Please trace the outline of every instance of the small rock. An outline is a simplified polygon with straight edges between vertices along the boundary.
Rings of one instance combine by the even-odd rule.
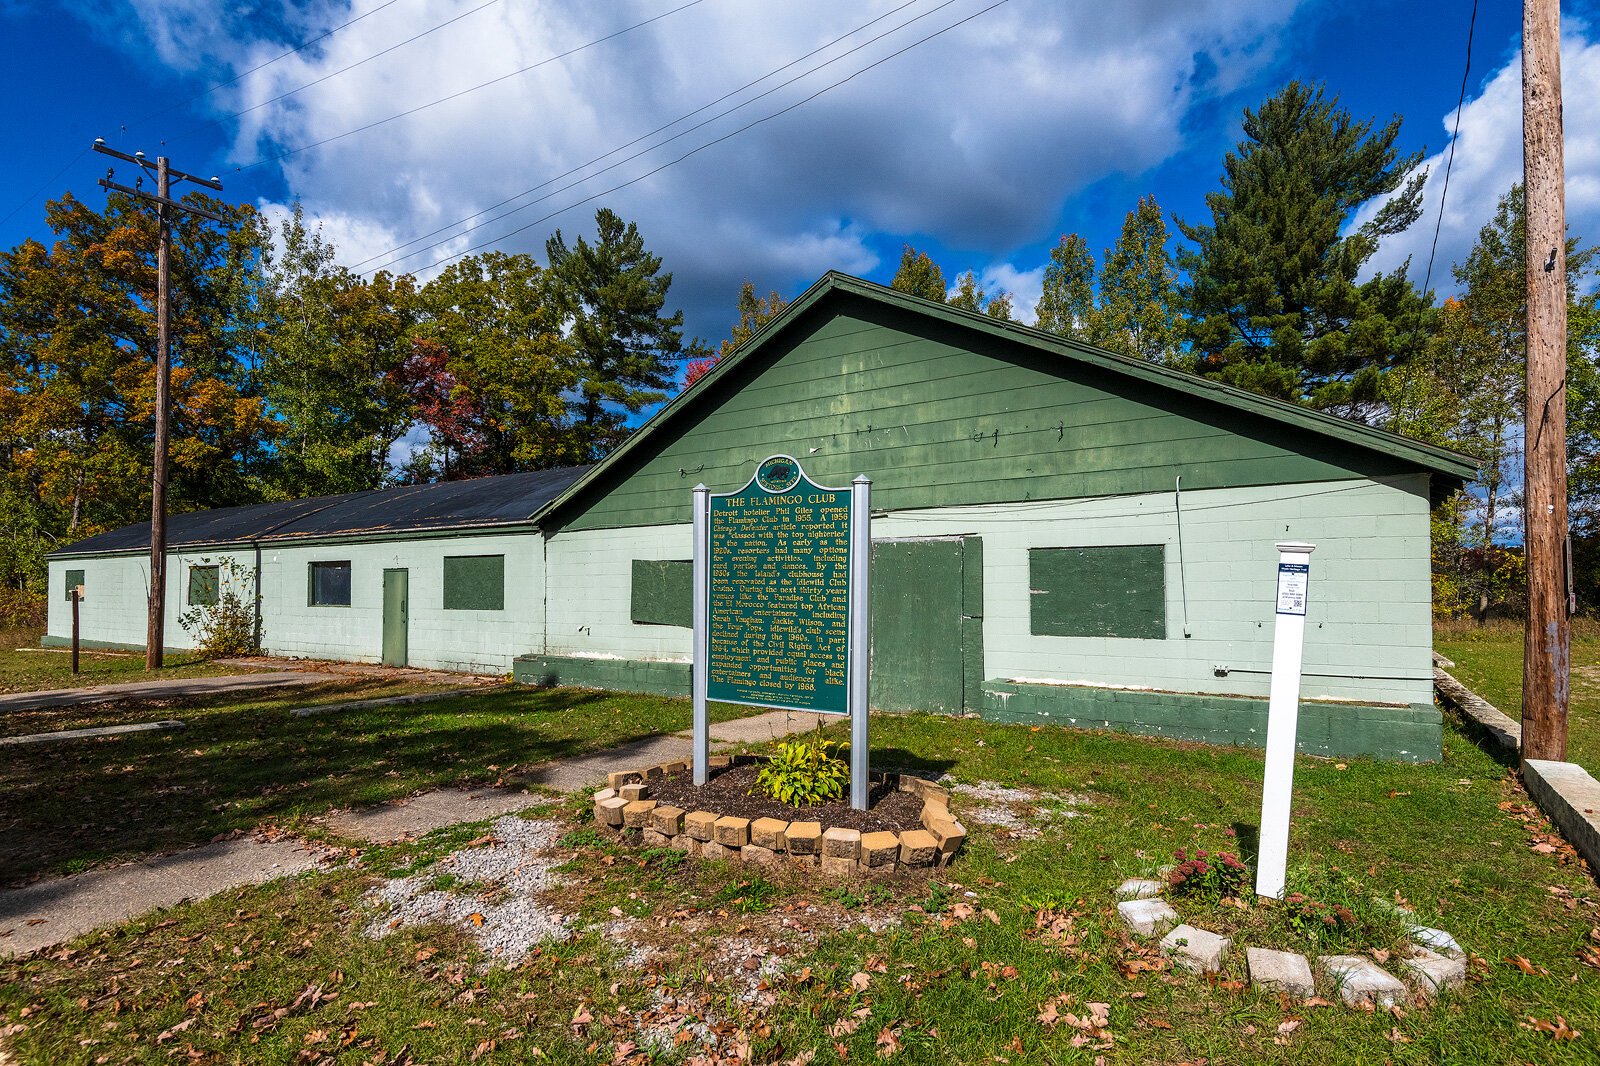
[[[1118,903],[1118,911],[1125,923],[1137,934],[1148,937],[1160,936],[1180,922],[1179,914],[1161,898],[1150,898],[1126,901]]]
[[[1464,958],[1465,953],[1456,940],[1448,933],[1438,929],[1417,925],[1410,925],[1407,932],[1416,943],[1448,958]]]
[[[1297,953],[1250,947],[1246,953],[1248,973],[1253,986],[1262,991],[1279,992],[1300,998],[1309,998],[1315,994],[1315,981],[1308,961],[1305,956]]]
[[[1464,986],[1466,966],[1464,957],[1452,958],[1425,948],[1419,948],[1417,954],[1401,960],[1400,965],[1406,982],[1416,994],[1432,997],[1442,991],[1459,989]]]
[[[1226,959],[1231,943],[1230,939],[1197,927],[1181,924],[1171,930],[1162,940],[1160,946],[1163,956],[1170,958],[1175,968],[1196,974],[1214,973],[1220,971]]]
[[[1354,1007],[1367,1003],[1383,1008],[1408,1003],[1408,996],[1405,986],[1397,979],[1368,959],[1355,956],[1325,956],[1318,959],[1317,968],[1322,977],[1347,1005]]]
[[[1131,900],[1153,898],[1160,895],[1164,887],[1161,882],[1154,880],[1137,878],[1124,880],[1115,891],[1115,898],[1119,900]]]

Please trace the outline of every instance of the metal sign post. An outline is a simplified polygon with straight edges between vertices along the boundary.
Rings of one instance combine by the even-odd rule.
[[[863,475],[856,478],[852,484],[850,521],[849,660],[848,700],[851,719],[851,807],[856,810],[867,810],[869,795],[869,740],[868,717],[870,647],[870,619],[869,586],[871,544],[870,533],[870,509],[871,481]]]
[[[72,634],[71,643],[71,673],[75,676],[80,673],[80,605],[84,598],[85,585],[80,584],[73,587],[70,597],[71,601]]]
[[[708,548],[709,488],[700,483],[693,490],[693,645],[692,680],[693,724],[692,761],[693,783],[698,786],[706,784],[708,776],[709,748],[709,730],[707,706],[707,655],[709,644],[709,590],[708,586],[709,570]]]
[[[1280,899],[1284,891],[1296,745],[1305,619],[1309,592],[1309,556],[1316,546],[1308,543],[1280,543],[1277,575],[1274,640],[1256,886],[1257,894]]]

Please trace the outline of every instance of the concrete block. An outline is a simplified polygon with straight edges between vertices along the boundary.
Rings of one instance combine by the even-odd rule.
[[[700,856],[709,859],[737,858],[739,849],[735,848],[731,849],[715,841],[708,840],[700,843]]]
[[[623,810],[625,827],[632,828],[645,828],[649,821],[650,814],[658,804],[652,800],[636,800],[625,804]]]
[[[657,806],[651,813],[650,825],[652,829],[668,837],[674,836],[682,832],[684,816],[686,812],[679,808],[671,806]]]
[[[646,782],[657,780],[664,776],[664,774],[661,766],[658,765],[649,767],[640,772]]]
[[[663,763],[660,768],[664,774],[669,774],[687,771],[690,767],[689,761],[680,759]]]
[[[1152,898],[1119,902],[1117,911],[1130,929],[1141,936],[1152,937],[1161,936],[1180,922],[1179,914],[1161,898]]]
[[[1523,780],[1529,794],[1565,838],[1587,861],[1592,869],[1600,870],[1600,784],[1588,771],[1574,763],[1543,760],[1528,760],[1523,763]]]
[[[820,861],[823,876],[854,879],[857,875],[857,861],[852,857],[831,856],[824,853]]]
[[[750,838],[752,844],[775,851],[785,850],[785,835],[789,822],[771,818],[761,818],[753,821],[750,826]]]
[[[791,851],[787,855],[787,861],[796,868],[808,870],[816,870],[820,865],[821,856],[815,853],[796,854]]]
[[[1165,887],[1162,882],[1148,879],[1127,879],[1121,883],[1115,891],[1115,898],[1119,900],[1147,899],[1159,896]]]
[[[1399,961],[1402,976],[1408,986],[1418,995],[1431,998],[1443,991],[1460,989],[1464,986],[1466,971],[1466,961],[1464,957],[1449,957],[1422,947],[1417,954]]]
[[[822,854],[825,858],[848,859],[853,863],[858,857],[861,838],[861,833],[857,830],[834,827],[826,830],[822,835]]]
[[[1463,958],[1465,953],[1456,940],[1447,932],[1434,928],[1418,925],[1408,925],[1407,930],[1412,940],[1423,947],[1450,958]]]
[[[630,783],[622,786],[617,790],[619,795],[625,800],[631,802],[646,799],[649,793],[649,787],[642,783]]]
[[[1174,968],[1196,974],[1202,974],[1219,972],[1225,963],[1231,944],[1231,940],[1213,932],[1185,924],[1181,924],[1170,930],[1162,940],[1160,946],[1162,954],[1172,960]]]
[[[707,762],[708,769],[714,770],[727,768],[733,765],[732,757],[727,755],[709,755]]]
[[[700,854],[701,843],[684,832],[670,838],[668,846],[674,849],[692,856]]]
[[[871,867],[893,866],[897,859],[900,847],[900,839],[897,833],[884,831],[864,833],[860,840],[859,860],[866,866]]]
[[[726,847],[742,847],[749,842],[749,834],[750,820],[728,816],[716,818],[714,826],[714,840]]]
[[[822,830],[820,823],[815,821],[796,821],[788,824],[784,834],[787,849],[790,854],[796,856],[814,856],[820,854]]]
[[[947,860],[959,849],[967,834],[964,825],[954,820],[946,817],[934,819],[927,827],[938,839],[941,853]]]
[[[616,771],[608,774],[607,779],[608,786],[613,789],[619,789],[626,784],[638,780],[638,773],[631,771]]]
[[[619,797],[614,796],[595,804],[595,812],[598,821],[613,828],[621,828],[624,823],[624,812],[627,802]]]
[[[1279,992],[1303,999],[1315,995],[1315,982],[1308,960],[1302,954],[1254,947],[1246,948],[1247,969],[1251,983],[1258,991]]]
[[[647,847],[666,847],[672,838],[652,828],[643,829],[642,842]]]
[[[617,795],[617,790],[609,787],[597,791],[592,800],[597,804],[604,800],[612,798]]]
[[[935,862],[939,853],[937,838],[927,831],[918,829],[906,831],[900,835],[900,863],[909,866],[930,866]]]
[[[739,857],[744,861],[757,863],[770,866],[775,864],[779,854],[772,849],[754,844],[748,844],[741,848]]]
[[[1354,1007],[1369,1003],[1380,1008],[1406,1004],[1409,999],[1405,986],[1398,980],[1371,960],[1356,956],[1322,956],[1317,961],[1317,971],[1330,991],[1335,991],[1347,1005]]]
[[[710,841],[713,836],[715,823],[717,816],[711,812],[701,811],[696,811],[685,816],[684,825],[684,832],[692,838],[698,841]]]

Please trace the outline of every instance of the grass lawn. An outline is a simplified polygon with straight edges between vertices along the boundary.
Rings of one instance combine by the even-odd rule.
[[[39,648],[39,632],[26,630],[0,631],[0,694],[64,688],[75,688],[122,682],[221,675],[248,672],[210,662],[194,654],[182,653],[165,656],[163,669],[146,674],[143,653],[80,651],[80,674],[73,676],[70,651]]]
[[[1469,622],[1440,623],[1436,626],[1434,649],[1457,664],[1448,670],[1459,680],[1512,718],[1520,719],[1524,640],[1522,626],[1499,619],[1482,626]],[[1571,687],[1569,701],[1569,759],[1600,775],[1600,625],[1588,620],[1578,620],[1573,624],[1571,642]]]
[[[881,715],[873,723],[874,764],[1034,791],[1035,817],[1019,828],[979,822],[975,799],[958,793],[952,803],[972,833],[958,862],[930,879],[828,886],[769,871],[628,848],[591,828],[584,799],[529,815],[558,822],[549,855],[569,882],[535,897],[571,916],[579,935],[507,966],[489,959],[468,922],[403,927],[374,940],[386,916],[367,895],[391,878],[410,874],[490,909],[507,891],[430,865],[453,848],[493,850],[483,825],[449,828],[413,845],[368,849],[352,864],[183,906],[37,957],[0,963],[0,1045],[23,1063],[219,1061],[393,1063],[897,1062],[914,1063],[1425,1063],[1596,1062],[1600,1036],[1600,892],[1580,861],[1558,846],[1507,768],[1452,730],[1440,765],[1299,760],[1291,862],[1297,873],[1323,875],[1346,900],[1405,899],[1425,923],[1451,931],[1473,955],[1466,990],[1429,1005],[1376,1014],[1253,993],[1244,982],[1244,945],[1326,951],[1393,946],[1395,930],[1378,925],[1344,939],[1312,941],[1276,907],[1174,901],[1188,919],[1241,937],[1220,979],[1174,974],[1120,927],[1110,893],[1121,878],[1151,871],[1180,847],[1252,850],[1262,766],[1259,752],[941,717]],[[553,691],[523,710],[540,728],[487,724],[511,710],[429,710],[449,737],[386,733],[384,720],[303,722],[280,739],[265,733],[265,708],[235,710],[251,727],[233,736],[149,742],[148,756],[215,761],[186,772],[189,788],[216,790],[182,816],[206,818],[216,797],[257,797],[219,772],[250,773],[251,753],[268,743],[290,789],[251,800],[280,815],[380,784],[477,773],[588,741],[596,728],[623,736],[657,717],[686,721],[686,704]],[[108,788],[123,765],[147,783],[157,771],[131,754],[102,766]],[[561,721],[584,722],[576,738],[544,732]]]
[[[41,873],[77,871],[91,866],[206,843],[218,834],[272,823],[289,829],[332,808],[367,806],[439,785],[495,782],[537,763],[690,726],[689,706],[683,701],[566,689],[545,691],[516,687],[419,705],[382,707],[301,718],[286,713],[295,706],[403,694],[427,686],[356,679],[217,699],[143,700],[7,715],[5,732],[19,734],[173,718],[185,721],[185,730],[0,749],[0,885],[14,884]],[[748,712],[717,705],[719,719]]]

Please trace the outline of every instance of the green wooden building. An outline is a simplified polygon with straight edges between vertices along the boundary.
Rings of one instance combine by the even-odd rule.
[[[1440,717],[1432,701],[1429,503],[1476,474],[1469,459],[1417,442],[832,273],[593,468],[545,472],[537,489],[503,505],[491,530],[480,517],[405,531],[322,523],[312,538],[268,544],[261,571],[263,639],[268,650],[376,660],[402,645],[408,663],[513,672],[520,680],[687,694],[690,676],[691,488],[702,481],[717,493],[740,488],[767,455],[795,455],[816,482],[843,486],[860,473],[874,480],[872,705],[885,710],[918,709],[1231,743],[1264,744],[1277,541],[1315,542],[1300,735],[1303,751],[1427,761],[1440,755]],[[137,545],[85,542],[52,555],[52,587],[65,587],[67,569],[142,567]],[[351,611],[316,611],[318,563],[345,563]],[[408,570],[405,619],[383,611],[383,588]],[[175,543],[174,556],[243,551],[239,542]],[[65,603],[52,596],[50,640],[64,637]],[[471,607],[450,605],[471,570]],[[168,566],[180,595],[188,591],[181,560]],[[397,643],[396,624],[432,635]],[[95,617],[95,582],[90,578],[86,620]]]

